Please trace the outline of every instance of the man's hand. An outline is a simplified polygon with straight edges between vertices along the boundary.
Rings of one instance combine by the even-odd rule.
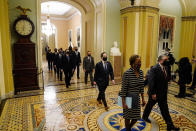
[[[156,100],[156,94],[153,94],[152,97],[153,100]]]
[[[61,72],[63,72],[63,69],[61,69]]]
[[[112,79],[112,83],[115,84],[115,81],[113,80]]]
[[[85,68],[84,70],[83,68],[84,72],[86,72]]]
[[[96,84],[95,80],[93,84],[96,85]]]

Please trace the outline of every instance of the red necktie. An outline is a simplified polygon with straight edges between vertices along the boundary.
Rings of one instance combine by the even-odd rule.
[[[165,78],[167,78],[167,74],[165,68],[166,67],[163,67],[163,71]]]

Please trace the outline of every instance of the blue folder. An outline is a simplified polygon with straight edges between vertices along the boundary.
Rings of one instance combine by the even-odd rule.
[[[125,101],[128,107],[128,108],[132,108],[132,97],[125,97]],[[122,107],[123,107],[122,104],[122,97],[118,96],[118,105]]]

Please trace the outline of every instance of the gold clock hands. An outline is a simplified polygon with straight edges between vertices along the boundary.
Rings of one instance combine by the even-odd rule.
[[[16,9],[19,9],[21,12],[22,10],[21,15],[26,15],[27,10],[28,11],[31,12],[31,9],[27,8],[22,8],[21,6],[17,6]]]

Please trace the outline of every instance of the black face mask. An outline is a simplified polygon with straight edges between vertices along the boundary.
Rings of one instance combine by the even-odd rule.
[[[169,66],[169,61],[165,60],[163,63],[163,66]]]
[[[91,56],[91,54],[88,54],[88,56]]]
[[[75,49],[75,51],[78,51],[78,49]]]
[[[103,61],[107,61],[107,57],[103,57]]]
[[[141,64],[137,64],[139,65],[135,65],[136,70],[139,71],[141,67]]]

